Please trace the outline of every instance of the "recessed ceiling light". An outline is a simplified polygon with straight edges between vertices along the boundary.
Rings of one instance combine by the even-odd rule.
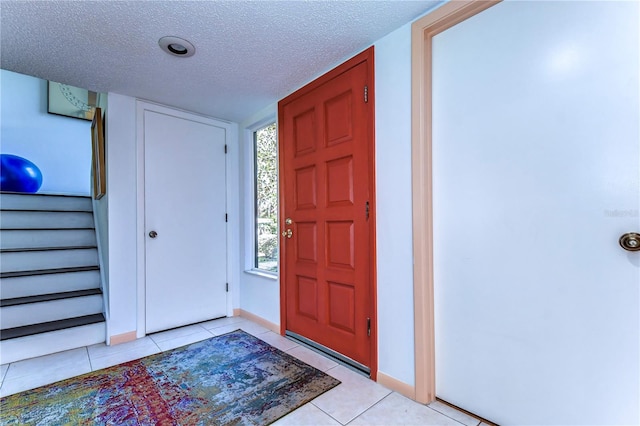
[[[185,57],[189,57],[195,55],[195,48],[192,43],[184,39],[178,37],[172,36],[167,36],[159,39],[158,43],[162,50],[174,56]]]

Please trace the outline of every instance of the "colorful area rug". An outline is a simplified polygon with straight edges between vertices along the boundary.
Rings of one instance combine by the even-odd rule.
[[[129,362],[2,398],[0,402],[0,425],[262,425],[269,424],[339,384],[337,380],[291,356],[242,331],[236,331],[166,352]]]

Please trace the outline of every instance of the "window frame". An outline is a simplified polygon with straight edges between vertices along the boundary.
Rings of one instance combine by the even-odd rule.
[[[258,200],[258,132],[267,128],[273,125],[275,127],[276,139],[276,150],[275,154],[276,170],[276,202],[279,203],[278,184],[278,163],[277,134],[278,130],[276,121],[273,120],[253,130],[253,198],[254,202],[253,209],[253,240],[254,244],[253,251],[253,258],[252,269],[264,273],[277,275],[279,270],[279,262],[276,263],[276,271],[260,268],[259,263],[259,233]],[[276,208],[276,244],[278,256],[277,257],[279,260],[279,250],[280,242],[278,237],[279,233],[278,221],[278,208]]]
[[[244,272],[250,274],[273,280],[279,279],[279,260],[277,272],[257,268],[257,187],[256,183],[257,175],[257,162],[255,133],[261,129],[275,123],[277,136],[278,128],[277,115],[274,107],[261,112],[248,120],[249,124],[243,123],[244,135],[243,163],[245,172],[243,185],[244,191],[244,235]],[[279,209],[277,209],[276,224],[278,237],[280,232],[279,225]],[[280,253],[280,239],[277,238],[278,253]],[[279,162],[278,152],[276,150],[276,161]],[[279,186],[277,195],[279,203]]]

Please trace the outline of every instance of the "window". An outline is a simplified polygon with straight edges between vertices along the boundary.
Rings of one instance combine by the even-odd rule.
[[[278,272],[278,225],[277,221],[278,205],[278,173],[277,150],[277,139],[276,124],[272,123],[254,132],[254,142],[255,198],[255,260],[254,267],[261,270],[273,272]]]

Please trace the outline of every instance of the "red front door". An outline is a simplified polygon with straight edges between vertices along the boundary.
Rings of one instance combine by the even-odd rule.
[[[373,132],[372,71],[373,51],[369,49],[346,63],[280,102],[279,115],[281,189],[281,230],[285,232],[282,238],[282,276],[283,328],[327,347],[367,367],[372,367],[374,314],[373,251],[374,228],[373,213]]]

